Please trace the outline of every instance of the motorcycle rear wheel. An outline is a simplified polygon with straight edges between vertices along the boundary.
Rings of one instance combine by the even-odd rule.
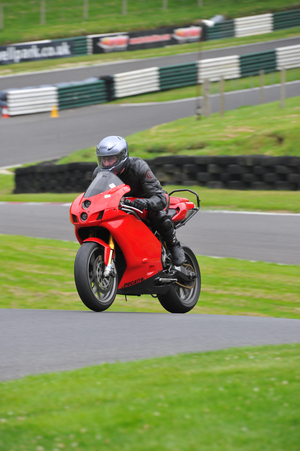
[[[187,313],[196,305],[201,291],[201,275],[199,266],[196,258],[192,250],[186,246],[182,246],[185,254],[186,262],[181,266],[185,266],[189,271],[193,271],[196,277],[189,285],[189,287],[186,287],[186,282],[178,280],[178,282],[171,285],[169,290],[166,294],[158,295],[158,299],[161,305],[170,313]]]
[[[112,304],[116,296],[118,285],[118,280],[117,271],[107,277],[103,275],[105,267],[104,260],[104,249],[95,242],[88,242],[82,244],[77,253],[74,266],[74,275],[76,287],[79,295],[83,303],[90,309],[97,312],[103,311],[109,308]]]

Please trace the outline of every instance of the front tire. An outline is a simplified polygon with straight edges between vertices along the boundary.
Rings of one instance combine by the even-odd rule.
[[[79,295],[83,303],[90,309],[97,312],[103,311],[109,308],[112,304],[116,296],[118,285],[118,279],[117,272],[113,265],[113,273],[107,277],[103,275],[105,267],[104,260],[104,248],[95,242],[88,242],[82,244],[77,253],[74,266],[74,275],[76,287]]]
[[[168,292],[162,295],[158,295],[159,302],[169,313],[187,313],[196,305],[201,291],[201,275],[199,266],[196,258],[192,250],[186,246],[182,246],[185,254],[186,262],[182,265],[187,270],[195,274],[195,279],[191,283],[187,284],[178,280],[178,282],[172,284]]]

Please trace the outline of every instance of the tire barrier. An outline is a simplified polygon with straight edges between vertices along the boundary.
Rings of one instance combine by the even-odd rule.
[[[73,163],[58,165],[51,163],[42,163],[37,165],[21,168],[17,168],[15,172],[15,188],[14,193],[43,193],[48,192],[57,193],[80,192],[85,191],[91,181],[93,171],[96,167],[96,163]]]
[[[261,155],[245,155],[243,156],[174,156],[158,157],[152,160],[146,160],[154,173],[163,186],[168,185],[201,186],[210,188],[244,190],[300,190],[300,157],[285,156],[279,157],[273,157]],[[73,163],[62,165],[44,164],[15,169],[15,188],[14,193],[34,193],[51,192],[58,193],[81,192],[85,191],[91,180],[93,171],[96,167],[96,163]]]

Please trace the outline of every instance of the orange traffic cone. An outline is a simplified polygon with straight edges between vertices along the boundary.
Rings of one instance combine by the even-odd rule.
[[[51,112],[51,116],[52,118],[56,118],[59,117],[58,112],[57,105],[53,105]]]
[[[11,117],[9,115],[7,106],[3,106],[2,109],[2,116],[3,118],[7,118]]]

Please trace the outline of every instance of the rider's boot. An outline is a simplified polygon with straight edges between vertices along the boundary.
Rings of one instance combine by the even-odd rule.
[[[177,239],[175,235],[174,236],[172,240],[172,241],[166,243],[167,247],[171,254],[173,263],[176,266],[181,266],[185,261],[185,255],[180,243]]]

